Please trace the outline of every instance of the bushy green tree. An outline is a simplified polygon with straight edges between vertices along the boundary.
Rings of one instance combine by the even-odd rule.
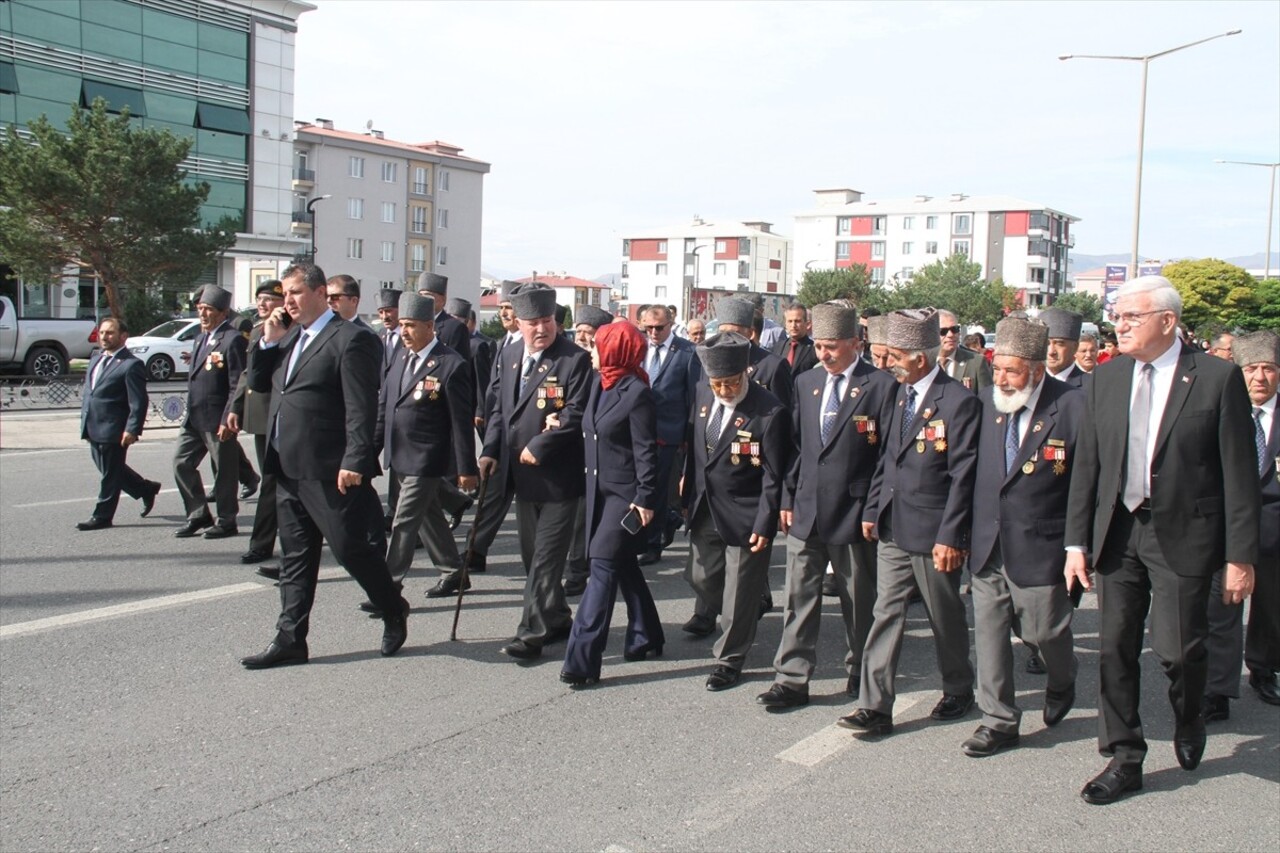
[[[844,269],[806,270],[796,293],[796,300],[808,307],[836,299],[852,299],[860,308],[866,303],[868,294],[872,289],[867,268],[864,264],[855,264]]]
[[[891,292],[891,309],[929,306],[946,309],[955,313],[962,324],[969,325],[979,324],[990,330],[1015,304],[1016,292],[999,280],[988,282],[982,279],[982,266],[962,254],[953,254],[945,259],[925,266],[916,271],[912,279]]]
[[[1078,313],[1087,321],[1096,323],[1100,321],[1102,312],[1102,304],[1100,299],[1092,293],[1077,291],[1071,291],[1060,295],[1053,300],[1052,306]]]
[[[1178,290],[1183,300],[1182,320],[1193,329],[1215,326],[1224,328],[1241,327],[1252,328],[1255,315],[1260,307],[1258,281],[1243,268],[1215,259],[1207,258],[1174,262],[1164,266],[1162,273]]]

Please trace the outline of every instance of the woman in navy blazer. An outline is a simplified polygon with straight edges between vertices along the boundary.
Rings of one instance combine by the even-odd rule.
[[[643,532],[630,533],[622,527],[623,518],[634,509],[643,526],[651,523],[654,513],[657,457],[656,410],[647,375],[640,366],[647,348],[645,338],[630,322],[602,325],[596,335],[593,357],[601,382],[593,387],[583,423],[585,437],[587,550],[590,566],[589,581],[574,619],[560,680],[575,687],[598,681],[614,605],[620,589],[628,614],[624,658],[642,661],[650,651],[660,656],[665,640],[657,610],[637,561],[645,543]]]

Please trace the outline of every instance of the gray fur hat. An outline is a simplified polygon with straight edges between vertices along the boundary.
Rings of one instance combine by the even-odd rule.
[[[866,339],[868,344],[875,345],[887,345],[887,337],[888,315],[875,315],[867,318],[866,331]]]
[[[583,324],[589,325],[598,330],[601,326],[609,324],[614,320],[613,316],[599,307],[588,305],[577,305],[574,311],[575,326]]]
[[[377,308],[384,309],[397,308],[402,291],[398,289],[388,288],[379,290]]]
[[[859,332],[858,313],[856,309],[834,302],[827,302],[816,305],[812,310],[812,328],[809,336],[816,340],[839,340],[856,338]]]
[[[466,321],[470,314],[472,309],[471,302],[460,297],[452,297],[447,300],[444,309],[445,313],[461,320]]]
[[[727,332],[711,336],[697,347],[697,353],[705,373],[711,378],[721,378],[738,375],[746,371],[749,363],[750,343],[747,339],[735,333]]]
[[[1042,361],[1046,359],[1048,343],[1051,332],[1050,326],[1040,320],[1010,316],[997,323],[994,352],[995,356],[1011,356],[1034,361]],[[1080,320],[1077,314],[1076,324],[1078,329]]]
[[[510,303],[512,294],[516,288],[520,286],[519,282],[508,280],[503,280],[500,284],[500,290],[499,303]]]
[[[209,284],[204,286],[196,300],[197,304],[206,304],[219,311],[229,311],[232,299],[232,293],[213,284]]]
[[[400,319],[404,319],[420,321],[433,321],[436,315],[434,298],[411,291],[407,291],[400,294],[398,305]]]
[[[717,323],[727,323],[749,329],[753,327],[756,308],[753,303],[747,299],[736,297],[721,298],[715,307]]]
[[[1051,307],[1039,312],[1039,318],[1048,328],[1048,337],[1052,339],[1067,339],[1078,342],[1082,327],[1083,318],[1080,314],[1056,307]]]
[[[417,277],[416,289],[420,292],[425,291],[435,294],[447,295],[448,281],[448,277],[429,272],[424,272]]]
[[[1263,330],[1236,336],[1232,342],[1233,361],[1240,367],[1257,363],[1268,363],[1280,365],[1280,337],[1275,332]]]
[[[531,282],[519,285],[511,292],[511,300],[517,319],[532,320],[553,316],[556,309],[556,293],[554,289],[542,282]]]
[[[910,352],[933,350],[940,346],[940,325],[937,310],[931,307],[916,309],[901,309],[888,314],[885,345]]]

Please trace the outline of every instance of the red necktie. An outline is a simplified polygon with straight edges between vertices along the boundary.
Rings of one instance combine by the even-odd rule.
[[[787,358],[788,362],[791,366],[794,366],[796,353],[798,346],[798,342],[793,339],[790,343],[789,353]]]

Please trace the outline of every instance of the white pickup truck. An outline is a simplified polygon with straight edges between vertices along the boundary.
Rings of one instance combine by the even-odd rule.
[[[20,318],[11,298],[0,296],[0,368],[20,368],[23,375],[36,376],[59,376],[67,373],[70,359],[87,359],[97,345],[97,323],[91,319]]]

